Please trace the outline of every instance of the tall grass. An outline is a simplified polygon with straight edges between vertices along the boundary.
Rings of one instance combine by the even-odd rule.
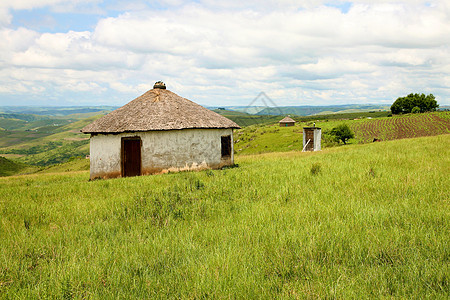
[[[238,168],[210,171],[181,173],[89,182],[87,171],[60,175],[50,174],[0,178],[0,298],[312,298],[449,298],[449,206],[450,136],[440,136],[327,149],[319,153],[278,153],[239,157]]]

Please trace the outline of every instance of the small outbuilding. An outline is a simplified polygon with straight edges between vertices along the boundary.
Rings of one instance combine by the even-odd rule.
[[[90,179],[135,176],[176,171],[218,168],[234,164],[233,145],[233,129],[240,128],[236,123],[218,114],[176,94],[166,89],[165,83],[157,82],[152,89],[125,105],[93,122],[82,129],[83,133],[90,134]]]
[[[291,118],[288,116],[279,121],[280,127],[285,127],[294,126],[296,122],[296,121]]]
[[[304,127],[303,130],[303,151],[320,151],[321,149],[321,128],[315,127]]]

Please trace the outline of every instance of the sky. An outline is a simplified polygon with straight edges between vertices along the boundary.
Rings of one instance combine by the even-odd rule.
[[[163,80],[168,89],[197,103],[212,106],[246,106],[263,91],[277,106],[306,105],[375,104],[390,105],[399,97],[412,93],[434,94],[439,104],[450,104],[450,0],[425,1],[415,0],[382,1],[364,0],[347,1],[331,0],[224,0],[220,1],[204,0],[189,1],[173,0],[0,0],[0,106],[23,105],[50,106],[123,105],[151,89],[156,81]]]

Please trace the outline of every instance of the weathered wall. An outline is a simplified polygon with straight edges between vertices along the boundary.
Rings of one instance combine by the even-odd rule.
[[[121,176],[121,138],[117,135],[103,135],[99,135],[91,136],[90,141],[90,178],[93,179],[98,177],[107,178],[113,178]]]
[[[91,179],[98,178],[112,178],[121,176],[121,141],[122,137],[128,137],[139,136],[142,141],[141,156],[142,154],[142,174],[151,174],[172,171],[177,171],[210,168],[218,168],[226,165],[230,165],[234,163],[233,150],[233,142],[231,144],[232,149],[230,158],[226,159],[221,159],[221,136],[230,135],[233,140],[232,129],[185,129],[183,130],[157,131],[145,132],[100,135],[92,136],[90,141]]]
[[[316,129],[314,132],[314,151],[321,151],[321,129]]]

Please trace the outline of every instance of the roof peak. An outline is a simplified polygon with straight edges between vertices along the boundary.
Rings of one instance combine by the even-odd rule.
[[[159,81],[155,82],[155,83],[153,87],[155,89],[166,89],[166,86],[164,82],[162,81]]]
[[[168,90],[157,88],[148,91],[135,99],[105,116],[84,127],[81,132],[88,133],[114,133],[161,130],[196,129],[221,128],[241,128],[237,124],[223,116],[222,116]]]

